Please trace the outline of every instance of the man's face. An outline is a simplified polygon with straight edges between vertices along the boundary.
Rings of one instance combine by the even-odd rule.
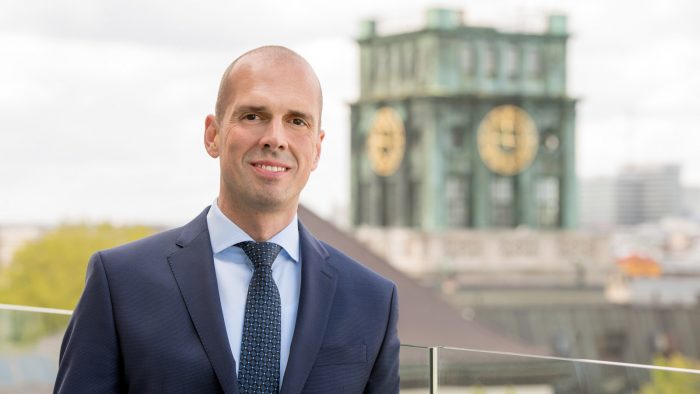
[[[234,67],[229,77],[232,84],[223,117],[218,121],[211,115],[207,117],[205,139],[207,150],[212,157],[220,157],[221,185],[219,204],[236,204],[228,209],[246,209],[258,212],[273,212],[281,210],[296,210],[300,193],[318,162],[324,133],[319,129],[321,112],[320,92],[316,81],[307,66],[291,61],[272,64],[268,62],[250,62]]]

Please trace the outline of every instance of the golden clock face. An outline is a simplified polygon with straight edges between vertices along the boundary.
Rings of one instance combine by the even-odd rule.
[[[395,109],[388,107],[382,107],[377,113],[372,126],[367,137],[366,147],[372,168],[377,175],[384,176],[389,176],[396,172],[400,165],[404,155],[405,145],[405,131],[402,119]]]
[[[485,165],[494,172],[506,176],[511,176],[519,173],[529,166],[536,156],[538,147],[538,132],[532,118],[521,108],[511,105],[501,105],[489,111],[480,124],[478,131],[478,151]]]

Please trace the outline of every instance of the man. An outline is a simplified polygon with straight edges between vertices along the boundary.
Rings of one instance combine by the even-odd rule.
[[[299,55],[284,47],[262,47],[244,54],[230,65],[221,81],[215,114],[205,118],[204,144],[209,155],[220,160],[220,190],[216,202],[187,225],[121,247],[96,253],[89,263],[85,289],[64,337],[55,392],[66,393],[269,393],[398,393],[397,293],[394,285],[311,235],[296,218],[299,195],[319,160],[324,132],[320,129],[322,97],[319,81],[308,63]]]

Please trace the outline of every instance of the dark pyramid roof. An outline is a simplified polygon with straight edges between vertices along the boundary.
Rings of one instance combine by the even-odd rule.
[[[392,266],[353,237],[345,233],[329,222],[324,220],[301,205],[298,211],[299,218],[313,234],[379,274],[391,280],[397,285],[399,292],[399,336],[403,344],[426,346],[446,346],[539,355],[548,354],[543,348],[522,343],[517,340],[506,337],[478,323],[463,319],[460,313],[431,290],[420,285],[414,280]]]

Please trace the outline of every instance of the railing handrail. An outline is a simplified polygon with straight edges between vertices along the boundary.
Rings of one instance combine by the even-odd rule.
[[[606,365],[633,368],[638,368],[650,370],[662,370],[666,371],[696,374],[700,374],[700,370],[684,368],[632,363],[576,358],[571,358],[552,356],[533,355],[520,353],[477,349],[453,347],[447,346],[424,346],[408,344],[401,344],[401,346],[407,347],[424,349],[430,352],[430,355],[438,354],[432,350],[437,349],[460,351],[495,355],[519,357],[552,361],[558,361],[584,363],[591,364]]]
[[[68,315],[72,315],[73,311],[64,309],[52,308],[41,307],[21,305],[9,304],[4,304],[0,303],[0,310],[8,310],[25,312],[46,313],[51,314]]]

